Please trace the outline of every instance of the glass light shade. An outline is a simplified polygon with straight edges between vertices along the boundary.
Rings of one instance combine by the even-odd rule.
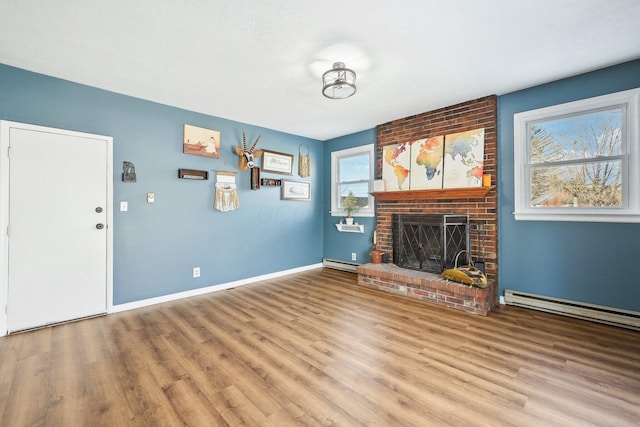
[[[345,64],[341,62],[335,62],[331,70],[327,71],[323,74],[323,87],[322,92],[325,97],[332,99],[343,99],[352,96],[356,91],[356,84],[355,86],[356,75],[354,71],[345,67]]]

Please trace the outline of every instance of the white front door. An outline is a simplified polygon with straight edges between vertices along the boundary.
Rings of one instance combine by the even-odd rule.
[[[8,134],[8,196],[8,205],[5,211],[7,226],[7,306],[7,331],[12,332],[107,312],[110,249],[111,187],[111,138],[54,129],[3,122],[3,147]]]

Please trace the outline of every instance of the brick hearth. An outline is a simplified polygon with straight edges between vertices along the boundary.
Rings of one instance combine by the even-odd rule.
[[[359,285],[440,305],[476,314],[487,315],[494,306],[497,299],[496,287],[491,285],[484,289],[461,284],[443,279],[440,275],[401,268],[393,264],[384,263],[382,264],[364,264],[357,267]]]

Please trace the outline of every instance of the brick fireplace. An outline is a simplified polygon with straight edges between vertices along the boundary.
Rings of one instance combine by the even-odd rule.
[[[382,148],[387,145],[471,130],[485,128],[484,173],[491,174],[491,187],[482,189],[411,190],[391,193],[376,193],[376,248],[385,252],[385,264],[365,264],[358,267],[358,284],[474,313],[486,315],[498,302],[497,273],[498,269],[497,248],[497,193],[496,188],[497,166],[497,97],[493,95],[386,123],[377,127],[376,165],[376,176],[380,179],[382,172]],[[405,269],[393,264],[393,241],[392,234],[394,214],[468,215],[470,225],[470,245],[474,262],[483,268],[490,284],[486,289],[475,288],[442,279],[439,274]]]

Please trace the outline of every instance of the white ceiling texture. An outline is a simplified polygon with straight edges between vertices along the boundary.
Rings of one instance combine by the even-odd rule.
[[[0,0],[0,62],[5,64],[144,99],[293,134],[324,140],[374,127],[378,124],[492,94],[501,94],[631,60],[640,58],[640,0],[341,0]],[[321,95],[321,75],[339,60],[357,73],[357,93],[349,99],[331,100]]]

